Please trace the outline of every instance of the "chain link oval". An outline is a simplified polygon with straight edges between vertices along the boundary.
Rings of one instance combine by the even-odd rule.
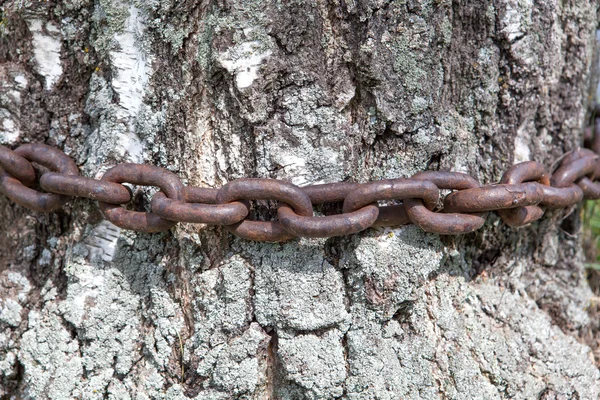
[[[463,234],[472,232],[480,228],[485,222],[487,213],[466,214],[464,213],[438,213],[430,211],[423,203],[421,199],[405,199],[404,204],[409,220],[427,232],[440,234],[451,235]],[[463,190],[480,187],[479,182],[469,175],[462,173],[454,172],[432,171],[423,171],[414,175],[411,179],[429,181],[433,183],[440,189],[459,190]]]
[[[101,180],[107,182],[111,182],[120,184],[125,182],[138,185],[159,187],[166,195],[175,200],[180,201],[184,201],[184,186],[176,174],[159,167],[147,165],[124,163],[116,166],[110,169],[102,176]],[[131,211],[124,208],[120,205],[99,201],[99,208],[107,220],[119,227],[148,233],[165,231],[175,226],[177,222],[164,219],[151,212],[145,212]]]
[[[249,205],[237,201],[225,204],[218,204],[217,197],[218,189],[191,187],[185,187],[185,202],[178,201],[168,198],[163,192],[158,192],[153,196],[151,204],[152,211],[161,217],[173,221],[191,223],[202,223],[207,224],[230,225],[235,224],[240,222],[247,217],[249,210]]]
[[[592,180],[600,176],[600,157],[588,149],[579,149],[567,155],[563,160],[560,166],[552,176],[552,186],[559,188],[563,188],[573,186],[575,182],[581,189],[583,194],[583,198],[588,199],[596,199],[600,198],[600,185]]]
[[[266,200],[270,199],[289,204],[298,215],[309,217],[313,215],[312,204],[307,194],[300,188],[288,182],[271,179],[247,178],[227,183],[217,192],[217,201],[222,204],[242,200]],[[297,237],[284,229],[279,221],[259,221],[245,220],[239,223],[225,226],[225,228],[235,235],[246,239],[258,241],[277,242],[290,240]]]
[[[356,210],[376,201],[383,200],[403,200],[409,198],[419,198],[424,200],[426,206],[430,209],[435,208],[439,199],[439,190],[437,186],[431,182],[401,178],[370,182],[360,185],[360,187],[348,194],[343,204],[343,212],[348,213]]]
[[[567,187],[586,175],[593,175],[596,169],[596,165],[598,156],[586,156],[572,160],[571,158],[566,158],[558,169],[553,174],[551,180],[551,185],[560,188]]]
[[[532,161],[527,161],[509,167],[505,172],[500,182],[502,184],[519,184],[528,181],[536,181],[545,186],[550,186],[550,176],[546,172],[544,166],[539,163]],[[541,218],[545,211],[540,207],[536,205],[530,205],[507,209],[502,209],[497,211],[502,220],[509,226],[516,227],[527,225]]]
[[[106,181],[99,181],[95,179],[82,176],[65,175],[58,173],[44,173],[40,179],[40,184],[41,188],[50,193],[81,197],[105,202],[113,204],[125,204],[131,201],[132,196],[130,190],[126,187],[118,183],[114,183]]]
[[[371,182],[360,185],[357,189],[350,192],[344,201],[343,206],[343,212],[348,213],[353,212],[373,202],[380,200],[404,200],[410,198],[422,198],[428,208],[433,209],[436,205],[439,198],[439,189],[432,182],[398,178]],[[411,222],[406,212],[404,205],[393,205],[379,208],[379,215],[373,226],[391,226],[402,225]]]
[[[336,202],[343,202],[348,194],[361,186],[360,184],[348,182],[340,182],[336,183],[313,185],[301,188],[309,197],[313,205]],[[391,206],[379,207],[377,219],[370,225],[373,227],[381,227],[405,225],[411,223],[403,205],[389,205]],[[365,214],[362,218],[369,219]]]
[[[30,209],[40,212],[49,212],[54,211],[60,208],[72,198],[70,197],[58,194],[44,193],[39,192],[26,186],[19,180],[0,168],[0,189],[14,202]],[[37,163],[51,170],[62,174],[75,176],[79,174],[77,166],[71,158],[61,151],[53,147],[43,144],[26,144],[17,148],[14,152],[28,161]]]
[[[586,199],[591,199],[595,200],[600,198],[600,184],[596,181],[600,176],[600,157],[596,161],[596,167],[592,175],[585,176],[580,179],[577,184],[583,190],[583,197]],[[593,149],[600,149],[600,119],[596,117],[595,124],[595,133],[593,145]],[[589,156],[597,156],[597,153],[590,149],[579,149],[577,153],[578,157]]]
[[[279,221],[285,230],[297,236],[316,238],[340,236],[356,233],[373,226],[378,217],[379,211],[377,205],[368,205],[353,212],[319,217],[313,216],[303,216],[296,214],[288,204],[280,203],[277,210]],[[328,184],[314,185],[300,188],[307,194],[313,205],[343,201],[352,190],[356,189],[359,185],[355,183],[340,182]]]
[[[560,161],[560,166],[565,166],[569,164],[575,160],[586,157],[597,157],[598,155],[590,149],[586,148],[578,148],[566,154]],[[600,162],[596,162],[596,167],[593,173],[586,175],[593,179],[600,177]]]
[[[480,212],[514,208],[521,206],[538,205],[543,199],[543,185],[533,182],[512,185],[499,184],[454,192],[448,195],[444,201],[444,209],[449,212]]]
[[[34,184],[36,180],[36,175],[35,170],[29,161],[15,152],[0,144],[0,167],[17,179],[26,186],[30,186]]]
[[[313,205],[328,203],[342,202],[350,192],[360,187],[360,184],[348,182],[336,182],[338,183],[321,184],[302,187],[301,188],[309,197]]]
[[[586,177],[582,177],[578,183],[578,187],[582,190],[582,198],[590,200],[595,200],[600,199],[600,184]],[[580,199],[571,203],[571,205],[581,201]]]
[[[310,216],[302,216],[295,213],[290,206],[284,203],[278,204],[278,219],[285,230],[297,236],[316,238],[323,237],[330,237],[347,235],[359,232],[372,226],[377,219],[379,214],[379,209],[376,204],[367,205],[353,212],[320,217]]]

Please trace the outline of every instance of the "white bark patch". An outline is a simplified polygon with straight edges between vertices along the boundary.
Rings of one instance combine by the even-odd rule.
[[[21,319],[22,307],[19,303],[12,299],[8,298],[6,299],[0,299],[0,321],[5,323],[9,326],[16,327],[21,323]]]
[[[132,161],[139,163],[143,162],[143,146],[138,138],[131,127],[130,130],[123,135],[119,137],[119,141],[122,149],[127,151],[130,156]],[[125,152],[123,151],[121,156],[125,156]]]
[[[7,92],[8,97],[12,97],[13,101],[18,104],[19,103],[21,102],[21,95],[19,91],[13,90],[11,90]]]
[[[85,240],[86,246],[90,254],[90,258],[99,257],[106,262],[110,262],[113,260],[120,234],[120,228],[119,228],[108,221],[104,220],[95,227],[91,235]]]
[[[86,301],[93,301],[98,297],[99,297],[104,288],[104,277],[102,276],[82,275],[79,281],[80,291],[72,298],[72,302],[70,303],[71,313],[71,317],[73,320],[76,316],[80,324],[83,320],[87,306]]]
[[[147,56],[136,39],[144,34],[145,26],[142,15],[136,7],[132,6],[129,9],[129,16],[126,21],[123,32],[113,36],[119,45],[120,50],[110,52],[111,62],[115,73],[112,82],[113,90],[118,94],[119,102],[119,107],[116,113],[118,117],[128,120],[128,132],[119,137],[121,147],[126,150],[134,161],[141,162],[143,158],[143,147],[139,139],[134,133],[133,118],[137,116],[142,106],[146,89],[151,72],[151,60]]]
[[[28,81],[25,76],[21,75],[18,75],[14,77],[14,81],[19,84],[19,89],[25,89],[28,83]]]
[[[242,162],[243,157],[241,151],[242,146],[240,137],[236,135],[232,135],[230,141],[228,149],[229,157],[224,153],[223,149],[219,149],[216,153],[216,160],[219,166],[222,171],[227,171],[229,166],[237,171],[243,171]]]
[[[17,298],[19,302],[26,302],[28,297],[27,296],[32,287],[28,279],[24,276],[17,272],[9,272],[7,276],[9,281],[21,287],[18,293]]]
[[[122,108],[120,117],[135,116],[138,112],[142,104],[146,86],[150,75],[150,64],[145,54],[141,49],[136,42],[136,38],[142,35],[145,28],[142,16],[140,16],[139,11],[136,7],[131,6],[129,10],[129,16],[126,22],[124,32],[115,35],[115,39],[119,44],[120,50],[110,52],[112,64],[116,73],[112,81],[113,88],[119,96],[119,104]]]
[[[10,272],[5,276],[8,278],[5,287],[9,287],[16,291],[16,296],[3,296],[0,299],[0,321],[12,327],[17,327],[21,322],[23,309],[22,305],[27,302],[28,294],[31,289],[31,285],[27,279],[19,273],[15,272]],[[0,372],[2,369],[0,359]]]
[[[519,163],[527,161],[530,161],[530,150],[529,145],[531,142],[531,138],[526,128],[526,124],[524,124],[517,130],[517,135],[514,140],[514,163]]]
[[[0,131],[0,137],[3,137],[3,141],[6,143],[15,143],[20,136],[20,132],[19,128],[15,125],[14,121],[8,118],[6,118],[1,120]]]
[[[501,31],[511,43],[523,37],[528,30],[531,24],[531,15],[533,8],[533,2],[530,0],[510,0],[505,2],[505,13],[501,22],[502,27]]]
[[[290,154],[283,154],[280,159],[282,165],[286,172],[288,172],[292,175],[296,173],[302,174],[307,172],[305,166],[306,168],[306,159]],[[300,175],[292,177],[292,183],[296,185],[302,185],[307,183],[306,176]]]
[[[198,172],[194,174],[200,178],[202,182],[214,187],[217,183],[215,179],[217,172],[216,165],[214,161],[216,157],[215,145],[215,141],[213,137],[213,131],[210,127],[210,115],[204,115],[198,119],[197,128],[195,131],[191,131],[187,143],[190,143],[190,149],[198,154],[202,154],[204,157],[199,157],[197,166]]]
[[[50,90],[63,74],[63,70],[60,58],[61,50],[61,41],[54,37],[54,35],[58,35],[58,29],[50,23],[46,23],[46,30],[53,33],[53,37],[43,32],[41,20],[31,20],[29,23],[29,28],[32,34],[33,38],[34,55],[36,63],[36,71],[45,78],[45,86],[46,90]]]
[[[327,330],[323,335],[305,334],[290,338],[280,337],[278,352],[281,356],[282,364],[289,378],[303,388],[312,395],[306,398],[340,398],[344,393],[344,383],[348,373],[346,369],[344,350],[341,344],[343,334],[337,329]]]
[[[267,50],[262,52],[259,50],[261,43],[257,41],[243,43],[219,55],[218,60],[222,66],[228,70],[231,74],[235,74],[237,88],[242,89],[251,86],[253,82],[258,76],[257,72],[260,65],[264,59],[271,55],[271,50]]]

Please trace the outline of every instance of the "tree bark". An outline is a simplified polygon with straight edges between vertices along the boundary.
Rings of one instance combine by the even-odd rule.
[[[78,199],[51,215],[29,211],[0,196],[0,398],[79,399],[279,399],[598,398],[600,376],[591,347],[599,321],[586,312],[592,296],[583,271],[579,209],[548,211],[541,221],[517,230],[506,226],[493,214],[477,233],[452,238],[425,233],[413,226],[368,230],[352,236],[323,239],[302,239],[283,244],[259,243],[238,239],[220,227],[181,224],[165,234],[143,234],[117,229],[103,221],[95,203]],[[178,174],[187,185],[216,187],[240,177],[279,178],[299,185],[405,177],[424,170],[451,170],[469,173],[484,183],[497,182],[509,164],[536,159],[550,169],[560,155],[580,145],[596,83],[598,6],[593,0],[538,1],[494,0],[299,1],[223,0],[93,0],[50,1],[4,0],[0,30],[0,143],[14,147],[25,142],[43,142],[59,147],[75,159],[83,175],[97,177],[120,161],[162,166]],[[146,208],[153,189],[137,188],[135,203]]]

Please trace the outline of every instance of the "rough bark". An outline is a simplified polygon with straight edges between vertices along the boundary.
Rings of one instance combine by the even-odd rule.
[[[593,353],[582,338],[599,324],[585,310],[592,294],[583,275],[578,209],[546,213],[544,219],[525,228],[511,229],[492,214],[481,231],[460,237],[440,237],[412,227],[373,229],[348,237],[274,244],[255,243],[234,238],[222,228],[182,224],[165,234],[144,234],[115,230],[103,221],[94,203],[77,199],[53,215],[33,213],[0,197],[0,394],[1,398],[222,399],[280,399],[597,398],[600,378]],[[76,160],[84,175],[96,177],[118,162],[141,162],[167,167],[189,184],[215,187],[239,177],[277,177],[299,184],[409,176],[418,171],[448,169],[470,173],[484,183],[496,182],[509,164],[534,158],[550,168],[559,155],[579,145],[592,96],[597,4],[591,0],[458,0],[336,1],[186,0],[97,0],[45,1],[11,0],[3,2],[0,29],[0,143],[13,146],[29,141],[57,145]],[[137,189],[135,203],[144,208],[152,189]]]

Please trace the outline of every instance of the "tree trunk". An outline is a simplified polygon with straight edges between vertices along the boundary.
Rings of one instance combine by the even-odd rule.
[[[368,230],[352,236],[271,244],[237,239],[221,227],[181,224],[165,234],[144,234],[118,229],[103,221],[96,204],[79,198],[51,215],[32,212],[0,197],[0,397],[47,399],[232,399],[279,399],[598,398],[600,376],[591,347],[599,321],[586,311],[592,295],[584,276],[579,209],[548,211],[541,221],[517,230],[506,226],[493,214],[477,233],[454,237],[431,235],[413,226]],[[238,0],[112,0],[4,0],[0,25],[0,143],[13,147],[25,142],[44,142],[58,147],[76,160],[82,174],[96,178],[119,162],[145,163],[168,168],[189,185],[216,187],[239,177],[281,178],[297,185],[403,177],[425,170],[451,170],[469,173],[484,183],[497,182],[509,164],[534,159],[550,169],[560,155],[579,146],[593,96],[598,10],[594,0],[537,1],[495,0],[336,0],[329,2]],[[137,188],[135,202],[146,208],[152,189]]]

